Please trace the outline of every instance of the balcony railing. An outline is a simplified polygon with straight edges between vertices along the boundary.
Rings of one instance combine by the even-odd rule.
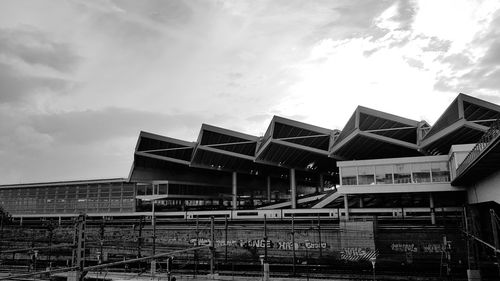
[[[456,173],[456,177],[458,177],[468,168],[470,164],[474,162],[481,154],[500,134],[500,119],[493,122],[488,131],[485,133],[463,161],[458,168]]]

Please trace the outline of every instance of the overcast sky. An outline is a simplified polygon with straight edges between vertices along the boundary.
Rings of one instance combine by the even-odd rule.
[[[0,184],[121,177],[127,177],[133,158],[133,152],[140,130],[192,141],[196,140],[202,122],[256,135],[264,133],[274,114],[333,129],[341,129],[355,109],[359,105],[433,124],[460,91],[500,105],[500,1],[429,0],[425,1],[338,0],[314,1],[235,1],[173,1],[39,1],[0,1]]]

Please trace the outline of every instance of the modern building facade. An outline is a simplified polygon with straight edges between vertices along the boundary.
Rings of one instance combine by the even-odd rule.
[[[499,192],[495,185],[499,181],[498,154],[498,131],[499,106],[460,93],[433,126],[424,121],[413,120],[359,106],[341,131],[328,129],[276,116],[272,120],[264,136],[259,137],[209,125],[203,123],[196,143],[145,132],[140,133],[134,155],[134,161],[128,179],[118,179],[10,185],[0,186],[0,205],[15,216],[49,216],[85,213],[103,216],[143,214],[152,211],[154,205],[157,212],[171,212],[217,210],[246,210],[343,208],[345,217],[357,209],[398,208],[423,208],[429,211],[434,207],[452,208],[465,204],[489,201],[500,202]]]

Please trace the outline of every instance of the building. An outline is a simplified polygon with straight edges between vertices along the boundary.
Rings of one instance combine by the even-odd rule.
[[[490,201],[500,202],[499,192],[494,183],[499,180],[500,171],[494,163],[498,158],[498,119],[500,115],[500,106],[465,95],[460,93],[432,127],[424,121],[416,121],[359,106],[341,131],[327,129],[276,116],[272,120],[264,136],[259,137],[203,124],[196,142],[190,142],[144,132],[140,133],[134,155],[134,161],[128,179],[117,179],[9,185],[0,186],[0,204],[15,217],[52,216],[85,213],[99,216],[130,215],[151,212],[154,204],[157,212],[178,211],[263,209],[317,209],[343,206],[347,211],[343,214],[365,212],[361,209],[413,208],[460,207],[466,202],[475,203]],[[466,156],[465,165],[459,165]]]
[[[409,263],[408,248],[411,243],[389,243],[395,237],[401,241],[409,241],[411,234],[401,230],[398,234],[389,233],[383,242],[373,239],[374,226],[362,226],[358,221],[372,218],[387,219],[394,224],[409,221],[419,225],[420,229],[434,234],[421,234],[434,242],[419,246],[423,254],[433,253],[433,260],[439,260],[441,235],[439,226],[451,218],[457,226],[462,219],[464,205],[491,202],[496,209],[500,201],[500,164],[500,106],[460,93],[432,127],[427,122],[414,120],[359,106],[341,131],[328,129],[276,116],[271,121],[264,135],[260,137],[204,124],[195,143],[145,132],[140,133],[134,153],[134,161],[128,178],[63,182],[6,185],[0,186],[0,204],[19,224],[57,218],[60,223],[71,219],[81,213],[86,213],[89,217],[119,220],[156,216],[161,219],[183,221],[213,218],[235,221],[288,220],[316,220],[335,220],[344,233],[368,227],[371,231],[359,246],[346,241],[333,248],[338,258],[355,248],[365,252],[355,252],[354,257],[385,249],[405,255],[404,259]],[[458,232],[449,235],[459,244],[464,242]],[[316,249],[323,249],[320,236]],[[340,235],[338,241],[349,239]],[[428,231],[428,225],[437,227]],[[429,257],[421,256],[422,262]]]

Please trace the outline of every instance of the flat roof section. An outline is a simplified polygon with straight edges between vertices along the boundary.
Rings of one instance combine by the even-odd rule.
[[[26,188],[37,187],[60,186],[77,185],[88,184],[99,184],[112,183],[127,182],[129,181],[125,178],[111,178],[107,179],[103,179],[85,180],[63,181],[45,182],[38,183],[34,183],[14,184],[0,185],[0,189],[3,188]]]

